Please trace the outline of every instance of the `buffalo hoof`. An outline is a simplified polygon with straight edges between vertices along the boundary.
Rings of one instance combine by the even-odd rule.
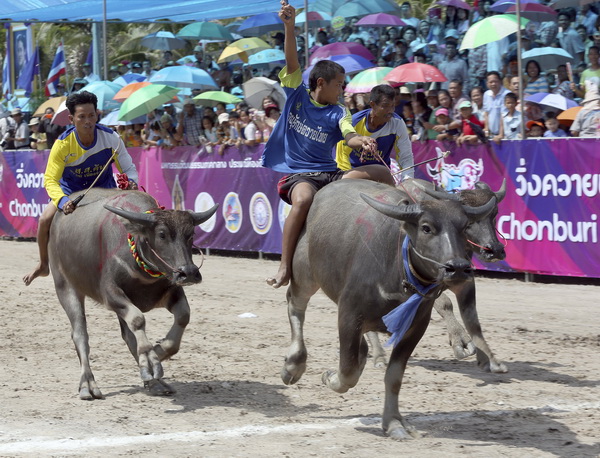
[[[322,382],[327,386],[334,391],[338,393],[346,393],[351,387],[344,384],[340,381],[337,371],[333,370],[327,370],[322,375]]]
[[[492,373],[505,373],[509,372],[507,367],[504,363],[500,362],[491,362],[488,366],[487,370]]]
[[[284,384],[289,385],[294,384],[300,380],[306,369],[306,356],[304,353],[297,357],[287,357],[281,372],[281,378]]]
[[[164,381],[160,379],[153,379],[144,383],[144,387],[148,390],[148,393],[152,396],[169,396],[175,394],[177,391]]]
[[[105,399],[104,398],[101,392],[94,382],[89,382],[81,386],[79,392],[79,399],[84,400]]]
[[[387,361],[385,356],[379,356],[375,358],[374,359],[374,367],[379,369],[383,369],[387,367]]]
[[[422,437],[417,430],[413,426],[409,424],[405,421],[401,422],[398,420],[392,420],[389,425],[385,430],[385,434],[391,438],[398,441],[403,441],[415,439]]]
[[[456,359],[461,360],[473,355],[476,353],[476,348],[472,341],[465,345],[467,346],[457,345],[453,346],[453,351]]]

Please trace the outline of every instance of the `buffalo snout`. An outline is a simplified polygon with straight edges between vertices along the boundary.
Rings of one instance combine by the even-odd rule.
[[[200,283],[202,279],[199,269],[196,265],[192,264],[190,265],[182,266],[178,268],[174,275],[174,281],[177,285],[182,286]]]
[[[480,256],[484,261],[489,262],[501,261],[505,259],[506,253],[503,245],[499,243],[497,244],[487,244],[483,246],[483,250],[481,250]]]
[[[443,271],[444,280],[450,280],[455,281],[464,280],[473,275],[473,270],[470,261],[463,259],[454,259],[444,264]]]

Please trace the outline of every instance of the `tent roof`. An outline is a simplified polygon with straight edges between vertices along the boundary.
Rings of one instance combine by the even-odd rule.
[[[237,0],[233,1],[213,0],[106,0],[106,15],[108,21],[138,22],[151,22],[165,20],[176,22],[192,22],[254,15],[279,10],[279,4],[274,0]],[[0,21],[7,22],[41,22],[80,21],[103,22],[103,0],[2,0],[2,7],[0,11]],[[298,8],[304,6],[304,0],[289,0],[289,3]]]

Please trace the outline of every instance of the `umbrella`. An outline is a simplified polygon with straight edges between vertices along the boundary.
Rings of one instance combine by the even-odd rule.
[[[545,5],[537,3],[523,3],[522,1],[520,8],[520,13],[522,17],[538,22],[551,21],[556,21],[558,13],[553,9]],[[505,13],[512,14],[516,14],[516,4],[513,3],[510,7],[505,10]]]
[[[577,106],[568,109],[564,111],[557,115],[557,119],[559,120],[561,124],[571,125],[575,119],[580,110],[584,107],[580,106]]]
[[[284,31],[284,25],[277,12],[267,12],[248,17],[248,18],[241,23],[236,32],[243,36],[248,37],[263,35],[275,31]]]
[[[550,3],[549,6],[554,9],[561,9],[571,7],[577,8],[585,4],[590,4],[595,2],[597,0],[557,0]]]
[[[36,110],[32,116],[34,117],[43,116],[47,108],[52,108],[56,112],[62,102],[66,100],[65,96],[60,97],[54,97],[47,100],[40,105]]]
[[[522,54],[522,58],[523,62],[527,62],[529,60],[536,60],[543,69],[555,69],[560,65],[565,64],[568,62],[572,62],[573,56],[568,52],[562,48],[548,47],[542,47],[538,48],[534,48],[528,51],[524,51]]]
[[[419,63],[407,63],[399,66],[395,68],[384,77],[384,80],[397,83],[403,83],[410,82],[414,83],[421,82],[444,82],[448,80],[441,71],[435,67],[430,65]]]
[[[186,42],[182,39],[176,37],[173,33],[166,31],[158,31],[160,32],[153,33],[146,36],[141,39],[140,44],[145,47],[152,49],[161,50],[163,51],[183,48],[186,46]]]
[[[477,22],[470,27],[463,38],[460,50],[476,48],[483,45],[499,40],[513,33],[517,32],[517,20],[515,15],[509,14],[502,14],[488,17]],[[525,18],[521,18],[521,29],[530,21]]]
[[[248,60],[248,53],[252,54],[267,49],[273,49],[270,45],[261,39],[254,37],[249,38],[243,38],[232,43],[226,47],[218,58],[218,62],[222,62],[230,60],[234,60],[239,57],[246,63]]]
[[[179,88],[202,89],[206,90],[213,89],[218,89],[218,86],[212,77],[204,70],[198,68],[187,66],[172,66],[161,69],[150,78],[150,82],[173,86]]]
[[[308,27],[326,27],[331,25],[332,16],[330,14],[320,11],[308,11]],[[306,21],[307,13],[303,11],[296,16],[295,21],[296,26],[303,26]]]
[[[244,98],[247,103],[252,107],[262,110],[262,102],[265,97],[270,96],[276,101],[281,109],[283,108],[287,97],[281,86],[277,82],[265,77],[256,77],[249,80],[243,84]]]
[[[321,60],[330,60],[339,63],[345,70],[348,75],[362,71],[369,68],[375,67],[375,64],[361,56],[357,55],[349,54],[347,55],[334,55],[324,59],[318,59]],[[303,73],[303,80],[308,86],[310,73],[315,65],[313,64],[308,67]]]
[[[340,16],[346,18],[358,16],[363,16],[375,13],[390,12],[399,12],[400,10],[398,6],[386,0],[370,0],[366,1],[352,0],[354,1],[349,1],[341,5],[332,15],[332,17]]]
[[[384,13],[376,13],[365,16],[355,23],[356,25],[363,26],[380,27],[395,26],[404,26],[408,25],[398,17],[390,14]]]
[[[578,103],[561,95],[551,93],[541,92],[525,97],[525,100],[528,101],[555,108],[557,108],[560,110],[566,110],[570,108],[577,107],[580,105]]]
[[[136,91],[123,103],[119,111],[118,120],[128,121],[140,116],[144,115],[165,103],[170,101],[178,92],[178,88],[160,84],[152,84]]]
[[[129,73],[119,77],[112,81],[117,84],[118,84],[123,87],[130,83],[135,82],[145,81],[147,78],[144,76],[140,74],[133,73]]]
[[[309,6],[316,11],[321,11],[325,12],[333,17],[334,12],[340,7],[348,1],[346,0],[317,0]]]
[[[196,40],[207,39],[225,41],[233,41],[233,37],[230,31],[219,23],[203,21],[189,24],[184,27],[177,33],[177,37],[182,38]]]
[[[492,11],[502,13],[506,12],[507,9],[516,4],[516,0],[498,0],[492,4],[489,9]],[[520,0],[520,4],[523,5],[530,3],[534,3],[539,4],[539,0]]]
[[[177,60],[176,62],[181,65],[185,65],[192,66],[197,60],[195,56],[193,55],[187,55]]]
[[[144,81],[138,82],[131,83],[121,88],[115,95],[113,99],[119,102],[122,102],[128,98],[134,92],[142,88],[151,84],[153,84],[148,81]]]
[[[461,0],[438,0],[435,4],[442,6],[454,6],[452,7],[468,10],[472,10],[472,7],[467,3]]]
[[[242,99],[231,94],[223,91],[206,91],[192,98],[195,100],[200,101],[203,106],[216,106],[219,102],[227,104],[234,104],[242,101]]]
[[[334,55],[340,55],[347,54],[358,55],[368,60],[376,61],[375,56],[364,46],[359,43],[353,42],[336,42],[321,47],[311,54],[310,59],[310,63],[312,64],[316,63],[316,61],[328,58]]]
[[[133,119],[129,121],[124,121],[118,120],[119,109],[115,109],[107,115],[98,121],[98,123],[108,126],[127,125],[140,124],[144,124],[147,119],[146,115],[141,116]]]
[[[278,49],[266,49],[248,57],[248,65],[255,67],[268,66],[270,69],[285,63],[285,56],[284,52]]]
[[[363,71],[355,75],[345,88],[345,92],[354,93],[369,93],[375,86],[389,82],[383,79],[388,74],[394,69],[391,67],[375,67]]]
[[[95,94],[98,100],[98,109],[103,110],[108,110],[119,107],[119,102],[113,99],[117,92],[121,89],[121,85],[108,81],[97,81],[87,85],[78,92],[86,91]]]
[[[70,113],[66,105],[66,98],[60,105],[56,111],[50,123],[62,126],[66,126],[71,124],[69,117]]]

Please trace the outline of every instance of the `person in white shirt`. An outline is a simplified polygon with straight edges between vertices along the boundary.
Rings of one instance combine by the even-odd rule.
[[[88,83],[88,84],[93,82],[100,81],[100,77],[96,74],[92,72],[91,65],[88,63],[84,63],[82,67],[82,68],[84,74],[83,79],[85,79]]]

